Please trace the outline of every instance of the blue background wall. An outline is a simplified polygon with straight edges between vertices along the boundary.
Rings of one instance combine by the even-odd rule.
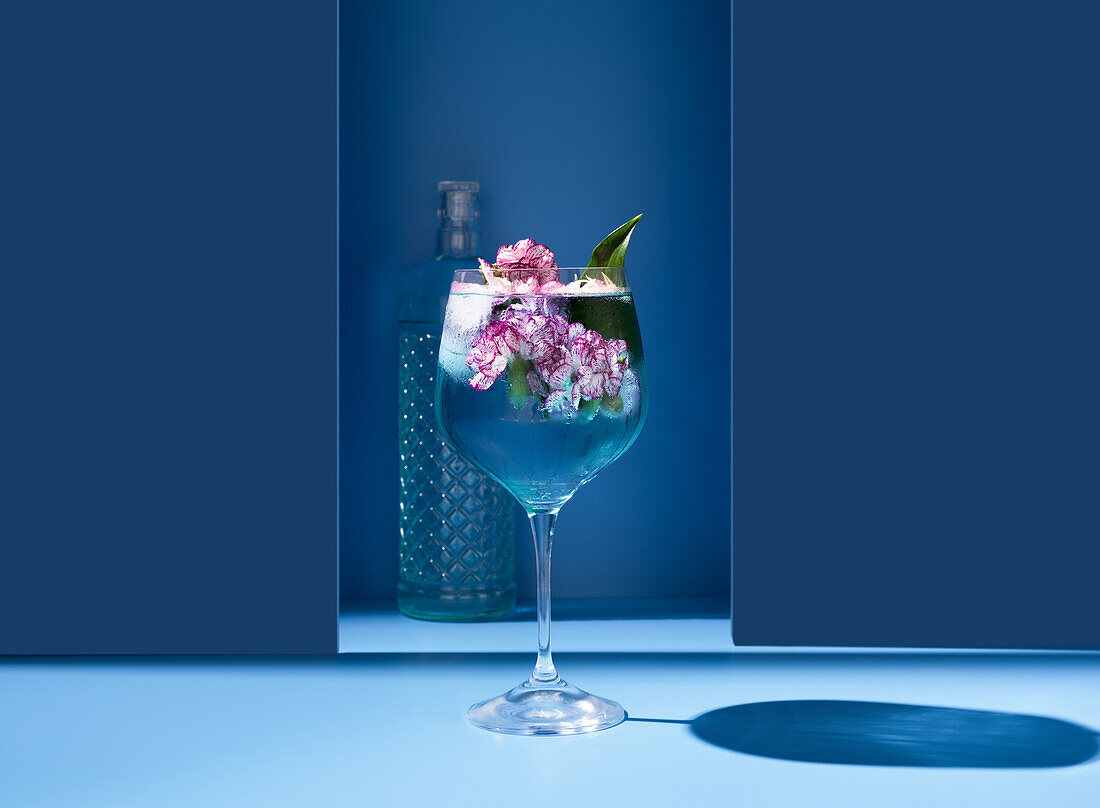
[[[1098,13],[1095,3],[856,2],[734,3],[734,639],[744,643],[881,645],[1100,646],[1095,586],[1100,562],[1100,419],[1100,283],[1097,241],[1100,130],[1096,106]]]
[[[182,652],[335,651],[336,642],[336,7],[311,0],[146,3],[109,1],[101,3],[4,4],[0,9],[0,71],[3,75],[0,163],[0,652]]]
[[[725,596],[729,589],[729,7],[727,2],[484,2],[451,4],[425,0],[348,1],[342,5],[342,497],[341,582],[343,599],[392,598],[396,579],[396,300],[400,273],[432,256],[438,179],[474,179],[481,182],[483,252],[490,257],[501,242],[531,236],[555,248],[561,265],[583,265],[600,237],[637,212],[645,212],[628,255],[652,385],[651,409],[646,427],[631,451],[575,496],[561,514],[554,563],[556,596]],[[520,596],[532,594],[530,539],[521,532],[517,555]]]
[[[884,644],[1095,645],[1098,427],[1096,278],[1097,158],[1095,10],[1092,4],[742,3],[735,21],[736,451],[735,633],[743,642]],[[334,139],[335,9],[311,3],[192,3],[186,7],[114,2],[97,6],[3,7],[0,54],[5,75],[0,300],[0,493],[0,651],[331,650],[335,644]],[[344,34],[344,595],[390,597],[395,567],[394,312],[398,274],[430,253],[438,178],[481,179],[487,253],[502,240],[534,234],[576,264],[603,233],[639,209],[648,213],[630,255],[655,391],[650,423],[636,446],[564,511],[555,568],[559,595],[723,595],[728,541],[728,9],[712,3],[481,4],[347,3]],[[530,593],[529,553],[521,551],[520,583]]]

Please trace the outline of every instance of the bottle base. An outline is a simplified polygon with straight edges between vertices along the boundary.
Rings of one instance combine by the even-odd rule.
[[[488,620],[509,616],[514,609],[516,600],[516,588],[514,582],[505,587],[421,586],[402,581],[397,585],[397,600],[400,611],[410,617],[423,620],[450,622],[467,622]]]

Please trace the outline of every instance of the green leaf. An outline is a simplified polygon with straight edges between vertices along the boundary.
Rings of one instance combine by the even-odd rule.
[[[582,399],[578,405],[578,412],[577,416],[581,423],[585,423],[591,421],[599,411],[600,403],[599,399],[588,400]]]
[[[625,253],[628,246],[632,231],[643,214],[638,214],[603,239],[592,252],[588,267],[623,267],[625,263]],[[595,278],[600,277],[600,273],[586,271],[581,278]]]
[[[529,361],[516,357],[508,364],[507,371],[508,392],[512,405],[517,409],[523,408],[529,399],[532,392],[527,377],[527,372],[533,367]]]
[[[601,400],[601,412],[610,416],[616,416],[621,414],[624,409],[624,402],[621,396],[610,397],[605,395]]]

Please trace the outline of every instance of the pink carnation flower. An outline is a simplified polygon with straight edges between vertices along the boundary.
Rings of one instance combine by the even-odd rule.
[[[524,304],[513,304],[499,314],[483,328],[465,360],[468,367],[476,372],[468,384],[476,390],[488,390],[503,371],[513,357],[540,363],[555,352],[568,336],[570,326],[567,320],[559,314],[546,314]]]
[[[554,258],[554,254],[546,245],[538,244],[528,237],[519,241],[512,245],[502,245],[498,250],[496,261],[496,267],[503,269],[530,268],[537,269],[557,268]]]
[[[625,367],[626,344],[623,340],[608,341],[595,331],[588,331],[572,342],[569,351],[569,360],[575,369],[575,379],[573,387],[573,398],[576,405],[581,398],[591,400],[598,399],[604,396],[614,397],[618,395]]]
[[[496,308],[471,347],[465,363],[474,373],[468,384],[478,391],[488,390],[513,360],[531,363],[525,377],[538,407],[547,412],[575,413],[583,402],[621,398],[622,405],[610,404],[609,415],[631,410],[638,404],[640,391],[637,376],[631,369],[625,340],[609,340],[578,322],[570,323],[558,310],[552,298],[540,297]],[[510,295],[548,295],[576,292],[600,293],[615,286],[601,279],[577,281],[565,286],[559,281],[552,251],[528,238],[511,245],[501,245],[495,266],[478,259],[488,285]]]
[[[507,278],[515,285],[516,294],[534,293],[543,284],[558,282],[557,264],[554,259],[554,253],[545,245],[536,243],[533,239],[527,238],[510,245],[501,245],[497,254],[495,266],[500,269],[507,270]]]
[[[485,326],[466,359],[466,365],[476,372],[469,382],[470,386],[479,391],[487,390],[506,368],[508,361],[514,353],[520,342],[520,337],[511,324],[501,321],[492,321]]]

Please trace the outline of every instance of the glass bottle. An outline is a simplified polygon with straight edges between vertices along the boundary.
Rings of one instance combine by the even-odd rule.
[[[476,267],[479,248],[477,182],[440,182],[440,217],[435,258],[412,271],[405,280],[399,327],[399,559],[398,606],[404,614],[421,619],[458,621],[486,619],[510,614],[515,604],[514,559],[515,525],[514,500],[505,490],[455,452],[440,436],[434,413],[435,374],[445,306],[454,269]]]

